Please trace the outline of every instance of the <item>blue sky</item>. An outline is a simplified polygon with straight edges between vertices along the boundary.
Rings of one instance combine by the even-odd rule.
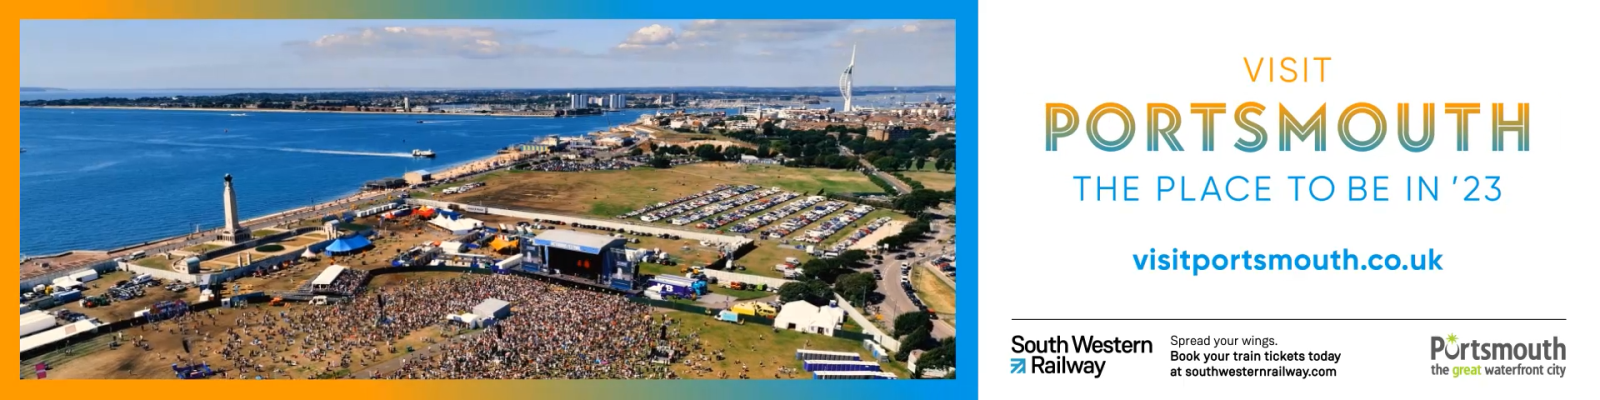
[[[21,85],[78,89],[228,88],[361,88],[384,87],[498,88],[688,86],[833,86],[849,59],[852,43],[860,46],[855,73],[856,86],[955,85],[954,21],[862,20],[340,20],[21,20]]]

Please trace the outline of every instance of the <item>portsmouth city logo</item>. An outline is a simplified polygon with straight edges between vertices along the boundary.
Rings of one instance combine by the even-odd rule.
[[[1443,336],[1432,336],[1431,341],[1431,361],[1445,360],[1444,364],[1436,363],[1431,366],[1431,374],[1455,378],[1481,376],[1545,376],[1564,377],[1566,371],[1567,345],[1556,336],[1536,342],[1481,342],[1477,340],[1466,341],[1453,333]]]

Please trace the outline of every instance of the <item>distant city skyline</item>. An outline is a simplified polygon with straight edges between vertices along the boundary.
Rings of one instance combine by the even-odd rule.
[[[836,85],[840,72],[850,63],[850,46],[859,46],[854,76],[855,86],[954,86],[954,21],[944,20],[401,20],[184,20],[162,21],[130,20],[21,20],[20,69],[22,86],[79,89],[137,90],[142,89],[620,88],[637,87],[825,87]]]

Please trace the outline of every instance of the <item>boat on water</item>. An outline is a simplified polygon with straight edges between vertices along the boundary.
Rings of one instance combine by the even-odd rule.
[[[230,114],[230,116],[237,117],[244,117],[249,115],[245,113],[233,113],[235,114]]]
[[[412,152],[412,156],[416,158],[436,158],[436,153],[431,150],[417,150],[415,148]]]

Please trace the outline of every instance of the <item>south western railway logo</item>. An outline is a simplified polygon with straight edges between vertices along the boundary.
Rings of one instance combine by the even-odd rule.
[[[1020,358],[1009,358],[1009,374],[1070,374],[1087,375],[1097,378],[1101,377],[1107,368],[1108,361],[1080,359],[1068,355],[1088,355],[1153,353],[1153,343],[1148,340],[1126,340],[1118,338],[1105,339],[1092,336],[1055,336],[1044,339],[1029,339],[1017,334],[1012,339],[1012,354],[1027,356]]]

